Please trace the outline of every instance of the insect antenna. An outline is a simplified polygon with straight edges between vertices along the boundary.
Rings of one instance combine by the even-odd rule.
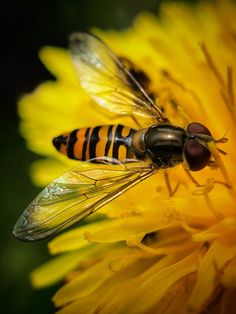
[[[226,136],[228,131],[228,129],[223,136],[224,137],[219,138],[221,139],[215,140],[214,138],[214,142],[217,143],[227,143],[228,139]]]
[[[224,155],[228,155],[226,154],[228,153],[223,150],[217,147],[217,149],[219,152],[220,153]]]
[[[228,137],[227,139],[226,135],[228,131],[226,131],[224,135],[224,136],[217,140],[214,140],[215,143],[218,144],[220,143],[221,144],[227,143],[228,141]],[[227,153],[223,150],[222,149],[217,147],[217,149],[219,152],[220,153],[223,155],[227,155]]]

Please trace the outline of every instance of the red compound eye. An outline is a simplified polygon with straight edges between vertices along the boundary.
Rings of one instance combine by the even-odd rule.
[[[205,126],[200,123],[196,122],[192,122],[194,123],[190,123],[187,127],[187,131],[190,136],[186,141],[184,151],[185,157],[191,171],[198,171],[204,168],[208,163],[210,159],[211,155],[210,151],[203,145],[197,141],[197,135],[207,135],[211,137],[212,136],[209,130]]]
[[[187,132],[191,134],[203,134],[207,135],[212,136],[209,130],[203,125],[199,123],[195,122],[191,123],[187,126]]]
[[[198,171],[204,168],[208,163],[210,159],[211,154],[209,150],[194,139],[187,139],[185,145],[184,151],[185,157],[191,171]]]

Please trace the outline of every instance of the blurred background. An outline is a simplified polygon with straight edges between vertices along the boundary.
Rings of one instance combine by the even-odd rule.
[[[1,313],[22,314],[35,313],[45,314],[54,312],[54,308],[50,300],[57,288],[55,286],[47,289],[36,291],[31,288],[28,276],[31,270],[49,259],[47,251],[47,241],[34,243],[23,243],[13,238],[12,229],[18,217],[40,189],[33,186],[28,175],[28,168],[32,161],[40,157],[27,150],[25,143],[18,131],[19,120],[17,116],[17,101],[21,95],[30,92],[41,82],[48,79],[53,79],[40,62],[38,58],[38,51],[42,46],[51,45],[66,47],[68,35],[75,30],[85,31],[94,26],[104,29],[114,28],[119,29],[130,26],[135,16],[141,11],[150,11],[158,15],[158,8],[163,1],[157,0],[115,0],[111,1],[99,0],[59,0],[55,1],[13,0],[2,0],[0,5],[1,27],[2,34],[1,39],[2,44],[1,53],[1,76],[3,80],[1,86],[1,124],[2,128],[1,163],[3,174],[1,181],[0,234],[0,261],[1,271],[0,284],[2,303]]]

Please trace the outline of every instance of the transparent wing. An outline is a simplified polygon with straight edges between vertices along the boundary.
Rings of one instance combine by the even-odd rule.
[[[42,239],[59,231],[85,218],[113,199],[117,197],[138,183],[150,176],[153,172],[151,165],[139,162],[130,164],[110,165],[96,165],[85,161],[57,179],[47,186],[27,208],[17,222],[12,233],[19,239],[33,241]]]
[[[99,105],[118,115],[130,115],[137,114],[142,116],[166,121],[167,120],[163,112],[145,90],[144,88],[125,66],[119,58],[99,39],[87,33],[76,33],[71,35],[70,40],[70,49],[72,57],[81,85]]]

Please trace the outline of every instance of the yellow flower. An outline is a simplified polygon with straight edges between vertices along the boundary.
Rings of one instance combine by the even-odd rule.
[[[61,254],[33,272],[31,276],[34,287],[44,287],[66,278],[65,283],[53,297],[53,301],[61,314],[84,313],[216,313],[235,313],[236,281],[236,218],[235,165],[236,111],[235,107],[236,31],[236,5],[224,0],[214,5],[206,2],[197,5],[194,9],[182,4],[169,4],[162,7],[160,19],[146,13],[139,15],[130,29],[120,32],[103,32],[94,30],[117,54],[128,58],[150,76],[153,91],[158,95],[159,101],[174,124],[184,126],[190,121],[199,121],[209,128],[216,139],[222,138],[227,133],[228,143],[221,146],[228,155],[222,155],[212,146],[218,167],[209,167],[193,175],[204,187],[196,188],[180,166],[170,170],[171,183],[182,182],[174,197],[169,197],[161,172],[148,179],[115,200],[87,219],[83,225],[58,236],[49,243],[50,254]],[[44,185],[77,163],[62,156],[52,148],[51,139],[62,132],[76,128],[114,123],[85,93],[78,84],[68,53],[63,49],[47,47],[40,52],[40,57],[44,64],[56,76],[56,81],[43,83],[31,94],[21,98],[19,105],[19,113],[21,117],[21,130],[30,150],[47,157],[35,163],[30,170],[35,184]],[[129,119],[117,119],[115,122],[133,126]]]

